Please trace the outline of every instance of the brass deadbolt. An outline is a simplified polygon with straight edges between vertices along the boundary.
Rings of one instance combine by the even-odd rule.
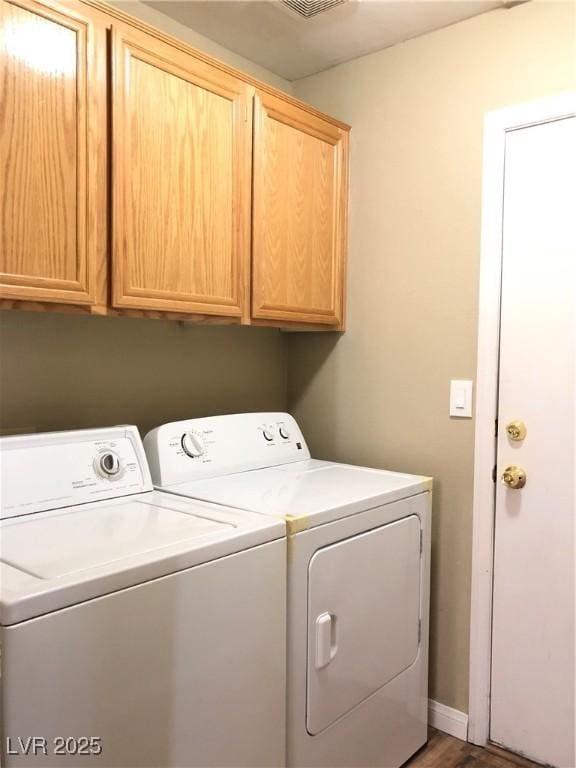
[[[519,420],[509,422],[506,426],[506,431],[509,438],[513,441],[521,441],[525,438],[527,433],[527,429],[525,423]]]
[[[506,467],[502,475],[502,482],[508,487],[512,489],[520,489],[524,487],[526,483],[526,473],[521,467],[514,465]]]

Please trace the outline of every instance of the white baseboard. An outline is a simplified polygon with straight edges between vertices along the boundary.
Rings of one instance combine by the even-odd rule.
[[[467,740],[468,722],[468,715],[438,702],[430,699],[428,703],[428,713],[429,725],[448,734],[465,741]]]

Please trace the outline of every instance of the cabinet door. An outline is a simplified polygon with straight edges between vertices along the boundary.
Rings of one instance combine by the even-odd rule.
[[[347,191],[347,159],[348,133],[337,126],[270,94],[257,93],[255,108],[253,207],[253,290],[252,313],[254,318],[334,325],[342,325]]]
[[[105,30],[92,22],[78,4],[46,6],[31,0],[0,0],[0,289],[2,298],[86,304],[95,302],[97,260],[105,258],[104,206],[105,202],[105,72]]]
[[[115,29],[113,33],[113,300],[114,306],[231,316],[242,316],[248,294],[244,287],[248,279],[250,236],[250,177],[251,143],[250,87],[225,72],[182,51],[136,30],[126,32]]]

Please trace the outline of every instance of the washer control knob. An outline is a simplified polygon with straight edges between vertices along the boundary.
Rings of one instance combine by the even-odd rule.
[[[263,428],[262,433],[265,440],[269,442],[273,441],[274,437],[274,435],[271,429],[267,428]]]
[[[99,467],[103,475],[107,477],[113,477],[119,473],[121,467],[120,460],[117,454],[108,450],[99,457]]]
[[[279,429],[279,433],[281,438],[285,440],[289,440],[290,435],[285,426],[280,426]]]
[[[194,458],[201,456],[204,452],[204,447],[197,435],[191,432],[187,432],[182,435],[181,440],[181,444],[184,451],[189,457]]]

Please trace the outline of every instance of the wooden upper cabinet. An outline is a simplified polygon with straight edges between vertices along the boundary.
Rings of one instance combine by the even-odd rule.
[[[49,8],[32,0],[0,0],[0,298],[83,304],[93,304],[96,298],[96,280],[99,261],[105,258],[104,197],[96,188],[96,181],[101,184],[105,169],[105,30],[94,25],[80,4],[55,5]]]
[[[258,91],[255,102],[254,133],[252,316],[261,319],[343,327],[344,267],[346,228],[348,131],[276,96]]]
[[[347,190],[348,128],[245,76],[96,0],[0,0],[0,305],[62,310],[61,304],[81,305],[80,311],[121,314],[139,310],[281,326],[343,329]]]
[[[250,100],[254,89],[229,74],[141,31],[113,29],[113,83],[112,102],[113,146],[112,169],[113,223],[113,306],[229,316],[247,315],[249,294],[251,121]]]

